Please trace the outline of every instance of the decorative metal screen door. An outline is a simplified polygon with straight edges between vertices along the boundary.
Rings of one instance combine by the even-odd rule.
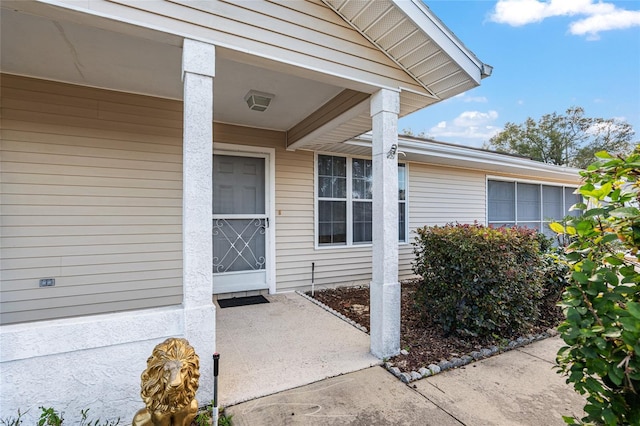
[[[266,161],[265,157],[247,156],[221,155],[215,154],[213,164],[213,294],[268,289],[266,269],[267,260],[266,243],[268,220],[266,213],[267,198],[266,193],[265,167]]]

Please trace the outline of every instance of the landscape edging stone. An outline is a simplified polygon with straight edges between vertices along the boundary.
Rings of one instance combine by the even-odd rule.
[[[430,364],[429,366],[420,368],[418,371],[403,372],[391,362],[388,361],[384,363],[384,368],[404,383],[408,383],[438,374],[449,369],[458,368],[477,361],[488,358],[497,354],[509,351],[549,337],[558,335],[557,331],[550,328],[544,332],[533,335],[521,336],[499,347],[494,345],[483,348],[478,351],[473,351],[460,357],[453,357],[449,360],[442,360],[437,364]],[[367,328],[338,312],[316,299],[300,291],[296,291],[296,293],[334,315],[363,332],[368,333]]]

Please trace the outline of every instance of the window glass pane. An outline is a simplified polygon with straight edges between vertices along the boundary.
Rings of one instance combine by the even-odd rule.
[[[342,245],[346,244],[346,233],[347,235],[346,226],[346,222],[342,222],[340,223],[334,224],[333,229],[333,243]]]
[[[342,201],[318,201],[318,240],[319,244],[342,244],[346,243],[346,202]]]
[[[543,220],[559,220],[564,217],[562,195],[562,187],[550,186],[542,186],[543,196]]]
[[[406,242],[406,202],[398,202],[398,218],[399,240],[401,242]]]
[[[517,183],[517,221],[519,225],[523,221],[540,220],[540,185]]]
[[[318,243],[321,245],[326,244],[331,244],[332,242],[332,224],[330,223],[319,223],[318,228],[319,239]]]
[[[515,221],[515,182],[491,181],[488,181],[488,218],[489,222],[496,222]]]
[[[318,191],[317,195],[318,231],[318,245],[368,243],[372,242],[372,172],[373,164],[372,160],[325,155],[317,155],[317,177]],[[405,164],[398,164],[398,211],[399,241],[403,242],[407,241],[407,175],[407,169]],[[351,179],[350,194],[347,193],[347,179]],[[352,241],[346,241],[347,232],[352,236]],[[351,167],[347,168],[347,161],[351,161]],[[353,219],[347,224],[347,216]]]
[[[342,157],[319,155],[318,158],[318,196],[325,198],[346,198],[346,159]]]
[[[321,176],[331,176],[332,174],[332,168],[333,160],[332,162],[333,157],[331,156],[322,155],[318,155],[318,174]]]
[[[332,202],[323,201],[319,201],[318,204],[318,214],[319,222],[331,222],[332,214]]]
[[[218,155],[213,155],[213,214],[265,214],[265,158]]]
[[[372,190],[371,186],[372,182],[372,160],[356,159],[352,159],[352,197],[355,199],[372,199]]]
[[[324,198],[331,198],[332,194],[332,177],[318,176],[318,196]]]
[[[372,242],[372,202],[353,202],[353,243]]]
[[[346,198],[346,178],[344,177],[334,177],[332,180],[332,197],[335,198]]]
[[[399,191],[398,198],[400,200],[405,200],[406,198],[406,169],[405,164],[398,164],[398,187]]]
[[[346,158],[342,157],[338,157],[334,156],[333,159],[333,175],[336,176],[346,177]]]
[[[570,211],[569,210],[573,205],[582,201],[579,194],[574,194],[577,188],[565,187],[564,190],[565,199],[564,202],[565,214],[573,216],[578,216],[582,213],[578,210]]]
[[[346,203],[344,202],[332,202],[332,220],[335,222],[345,223],[346,225]]]

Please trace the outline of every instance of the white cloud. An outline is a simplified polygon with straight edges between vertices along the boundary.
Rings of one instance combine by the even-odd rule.
[[[577,35],[585,35],[588,39],[595,40],[599,38],[599,32],[620,29],[630,28],[636,26],[640,26],[640,11],[617,10],[610,13],[599,15],[594,15],[584,19],[571,23],[569,28],[571,33]]]
[[[487,103],[488,101],[487,97],[481,96],[470,96],[469,97],[467,93],[461,93],[445,100],[444,102],[449,102],[454,100],[459,101],[461,101],[467,103],[475,102],[476,103]]]
[[[453,124],[458,127],[473,126],[483,125],[483,124],[494,121],[498,118],[498,114],[495,110],[491,110],[485,113],[477,111],[466,111],[462,113],[457,117],[453,120]]]
[[[469,96],[464,98],[463,97],[463,101],[467,103],[473,102],[476,103],[487,103],[488,101],[488,99],[487,98],[482,96],[474,97]]]
[[[622,9],[611,3],[604,3],[593,0],[498,0],[490,19],[494,22],[507,24],[513,26],[521,26],[532,23],[540,22],[547,18],[559,16],[581,17],[570,24],[569,29],[570,33],[576,35],[583,35],[590,39],[598,39],[600,32],[618,29],[625,29],[640,25],[640,11],[634,11]]]
[[[622,128],[621,124],[626,121],[624,117],[615,117],[610,120],[605,121],[592,124],[586,131],[587,134],[594,135],[601,133],[614,132],[621,130]]]
[[[546,16],[545,9],[545,5],[537,0],[499,0],[496,5],[493,13],[490,17],[491,21],[499,23],[505,23],[514,26],[520,26],[543,20]]]
[[[486,112],[474,111],[466,111],[449,121],[442,121],[427,131],[428,136],[436,140],[446,140],[451,142],[476,146],[480,146],[502,129],[494,125],[494,123],[498,117],[498,112],[491,110]]]

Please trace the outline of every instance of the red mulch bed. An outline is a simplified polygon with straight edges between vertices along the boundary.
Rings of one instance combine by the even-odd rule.
[[[430,364],[461,356],[488,346],[499,345],[520,336],[502,336],[502,339],[486,340],[468,337],[445,336],[441,327],[430,318],[424,318],[415,307],[414,295],[419,281],[413,280],[402,282],[401,311],[401,349],[408,350],[408,355],[400,355],[392,359],[393,364],[403,371],[415,371]],[[338,288],[316,291],[313,297],[328,306],[363,326],[369,329],[369,287],[342,287]],[[531,328],[527,334],[538,334],[556,326],[562,318],[562,314],[559,308],[554,307],[540,313],[541,320]]]

